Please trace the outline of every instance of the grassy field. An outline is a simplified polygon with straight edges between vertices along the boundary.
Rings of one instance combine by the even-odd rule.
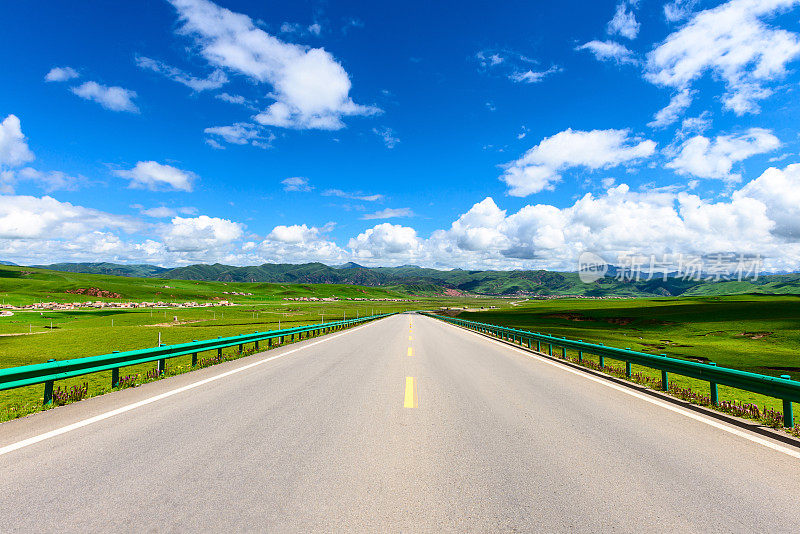
[[[460,318],[509,326],[612,346],[704,362],[714,362],[721,366],[776,376],[789,375],[794,379],[800,379],[800,296],[720,296],[716,297],[666,298],[616,300],[556,300],[523,302],[511,308],[488,311],[459,313]],[[755,403],[777,409],[781,408],[781,401],[721,386],[721,398]],[[673,383],[704,392],[708,387],[705,382],[674,376]],[[655,377],[660,376],[658,372],[634,366],[635,370]]]

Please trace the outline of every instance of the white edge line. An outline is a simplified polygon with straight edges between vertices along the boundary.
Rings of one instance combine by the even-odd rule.
[[[119,408],[71,424],[0,448],[0,456],[40,442],[107,419],[149,404],[235,374],[314,346],[353,332],[372,323],[368,323],[322,339],[265,359],[189,384]]]
[[[788,448],[763,438],[753,435],[749,432],[742,430],[708,417],[639,392],[632,389],[593,375],[570,367],[566,365],[502,342],[493,338],[482,335],[469,329],[441,321],[445,324],[463,330],[487,340],[495,342],[500,345],[552,366],[579,376],[658,406],[737,436],[742,437],[753,442],[796,458],[800,460],[800,451]]]

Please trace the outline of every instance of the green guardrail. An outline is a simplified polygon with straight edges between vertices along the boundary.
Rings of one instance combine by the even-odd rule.
[[[158,347],[120,352],[116,351],[110,354],[63,360],[49,360],[45,363],[0,369],[0,391],[38,384],[45,384],[44,404],[52,403],[54,381],[108,370],[112,371],[111,386],[116,387],[119,382],[119,371],[122,367],[157,361],[158,374],[165,372],[167,359],[188,354],[192,354],[192,367],[197,364],[198,353],[215,349],[221,356],[223,348],[238,346],[241,353],[246,343],[254,343],[254,349],[259,350],[259,341],[266,341],[269,348],[277,338],[281,344],[287,336],[290,341],[301,340],[304,333],[308,337],[343,329],[358,324],[393,315],[389,313],[369,316],[359,318],[249,334],[171,345],[162,345]]]
[[[779,399],[783,401],[783,425],[788,428],[794,427],[792,402],[800,402],[800,381],[791,380],[789,375],[775,377],[728,368],[718,367],[713,363],[701,363],[672,358],[665,355],[654,355],[628,349],[622,349],[523,330],[449,317],[422,311],[424,315],[522,345],[526,342],[528,349],[535,342],[537,352],[542,352],[542,344],[548,345],[547,354],[553,357],[553,348],[561,349],[561,358],[566,358],[567,349],[578,350],[578,360],[582,362],[584,354],[592,354],[599,357],[599,363],[603,367],[605,358],[626,362],[626,374],[629,379],[632,374],[631,365],[636,364],[661,371],[661,389],[665,391],[669,390],[669,373],[707,381],[710,385],[710,397],[712,404],[719,405],[718,385],[723,385]]]

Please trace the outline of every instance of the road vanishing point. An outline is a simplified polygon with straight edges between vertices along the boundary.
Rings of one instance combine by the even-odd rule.
[[[326,532],[800,532],[800,449],[628,387],[446,323],[415,314],[400,314],[347,330],[0,424],[0,532],[205,532],[209,531]]]

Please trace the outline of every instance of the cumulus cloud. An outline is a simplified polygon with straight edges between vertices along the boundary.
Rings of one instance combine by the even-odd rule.
[[[243,235],[243,225],[229,220],[202,215],[192,218],[173,217],[170,224],[164,226],[161,231],[163,242],[169,251],[184,252],[200,252],[229,245]]]
[[[4,167],[16,167],[33,160],[34,156],[28,146],[26,138],[22,132],[21,127],[21,121],[16,115],[10,114],[0,123],[0,170]]]
[[[218,6],[207,0],[170,0],[178,12],[181,22],[180,33],[193,37],[200,53],[212,66],[229,70],[245,76],[256,82],[269,84],[272,89],[269,95],[276,101],[254,118],[259,124],[287,128],[335,130],[345,126],[341,119],[346,116],[373,115],[381,111],[376,107],[356,104],[350,96],[351,82],[347,73],[331,54],[322,48],[310,48],[285,42],[257,27],[249,17]]]
[[[369,265],[394,265],[410,263],[427,266],[479,269],[528,269],[575,270],[578,256],[589,249],[614,262],[620,256],[638,255],[675,258],[679,254],[695,256],[736,253],[762,255],[765,270],[799,270],[800,260],[800,163],[769,169],[720,201],[710,200],[693,193],[690,188],[631,189],[628,185],[608,183],[608,189],[600,194],[588,193],[563,208],[546,204],[529,204],[512,213],[499,207],[490,196],[476,203],[447,227],[435,231],[427,238],[420,237],[413,227],[381,223],[350,238],[345,249],[326,235],[334,228],[332,222],[320,228],[304,224],[275,226],[262,242],[243,241],[244,225],[230,220],[203,216],[187,218],[175,217],[167,223],[144,225],[135,220],[61,202],[49,197],[0,196],[0,246],[7,258],[24,264],[51,261],[144,261],[170,265],[211,260],[240,265],[266,262],[355,261]],[[127,241],[120,233],[151,231],[153,234]]]
[[[178,169],[172,166],[158,163],[154,161],[139,161],[133,169],[113,171],[118,176],[130,180],[129,188],[148,189],[153,191],[174,190],[191,192],[198,177],[194,172]]]
[[[768,130],[760,128],[751,128],[744,133],[737,135],[720,135],[713,140],[701,135],[695,136],[685,141],[680,147],[676,157],[666,164],[666,167],[674,169],[678,173],[702,178],[719,179],[731,182],[735,182],[741,180],[741,175],[732,171],[733,165],[754,155],[770,152],[780,147],[780,141]]]
[[[308,192],[312,190],[314,186],[311,186],[308,179],[303,177],[290,177],[281,181],[284,191],[291,192]]]
[[[223,71],[216,69],[206,78],[200,78],[192,76],[177,68],[167,64],[162,61],[142,56],[137,56],[135,60],[137,65],[143,69],[149,70],[162,75],[173,81],[183,84],[196,92],[217,89],[228,83],[228,79]]]
[[[572,167],[583,167],[591,170],[604,169],[634,162],[651,156],[655,152],[656,142],[649,140],[642,140],[632,137],[629,130],[602,130],[582,131],[569,129],[544,139],[536,146],[527,151],[521,158],[506,164],[504,174],[500,177],[509,187],[509,194],[516,196],[525,196],[548,189],[561,180],[561,172]]]
[[[305,224],[297,225],[277,225],[267,236],[266,240],[289,244],[305,244],[321,240],[326,233],[330,232],[333,228],[333,223],[330,223],[322,228],[316,227],[310,227]]]
[[[586,50],[592,53],[598,61],[613,61],[619,64],[635,64],[639,62],[634,56],[632,51],[623,45],[613,41],[604,41],[594,40],[576,47],[577,51]]]
[[[136,222],[126,217],[114,215],[97,210],[74,205],[67,202],[61,202],[49,196],[42,197],[5,195],[0,197],[0,239],[58,239],[73,240],[84,234],[102,230],[123,230],[129,232],[138,229]]]
[[[636,39],[640,28],[640,24],[636,19],[635,15],[632,10],[628,12],[628,6],[626,2],[622,2],[617,5],[614,17],[609,22],[607,26],[607,31],[609,35],[619,35],[628,39]]]
[[[647,55],[645,78],[652,83],[682,91],[708,73],[725,84],[724,106],[739,115],[759,112],[758,102],[771,95],[772,89],[767,85],[785,76],[787,64],[800,55],[800,40],[795,33],[769,26],[762,20],[799,4],[800,0],[732,0],[721,5],[695,14],[682,28],[671,34]]]
[[[45,76],[45,81],[50,82],[61,82],[70,80],[76,78],[80,76],[78,72],[74,69],[70,67],[53,67]]]
[[[413,211],[409,208],[385,208],[387,209],[380,210],[373,213],[363,215],[362,219],[366,220],[411,217],[415,215]]]
[[[106,109],[117,111],[125,111],[135,113],[139,113],[139,109],[133,101],[137,95],[137,92],[116,86],[105,86],[93,81],[88,81],[78,86],[70,89],[76,95],[84,99],[96,102]]]
[[[382,223],[361,233],[349,240],[348,246],[357,258],[383,258],[400,255],[405,256],[413,255],[421,245],[415,229],[388,223]]]

